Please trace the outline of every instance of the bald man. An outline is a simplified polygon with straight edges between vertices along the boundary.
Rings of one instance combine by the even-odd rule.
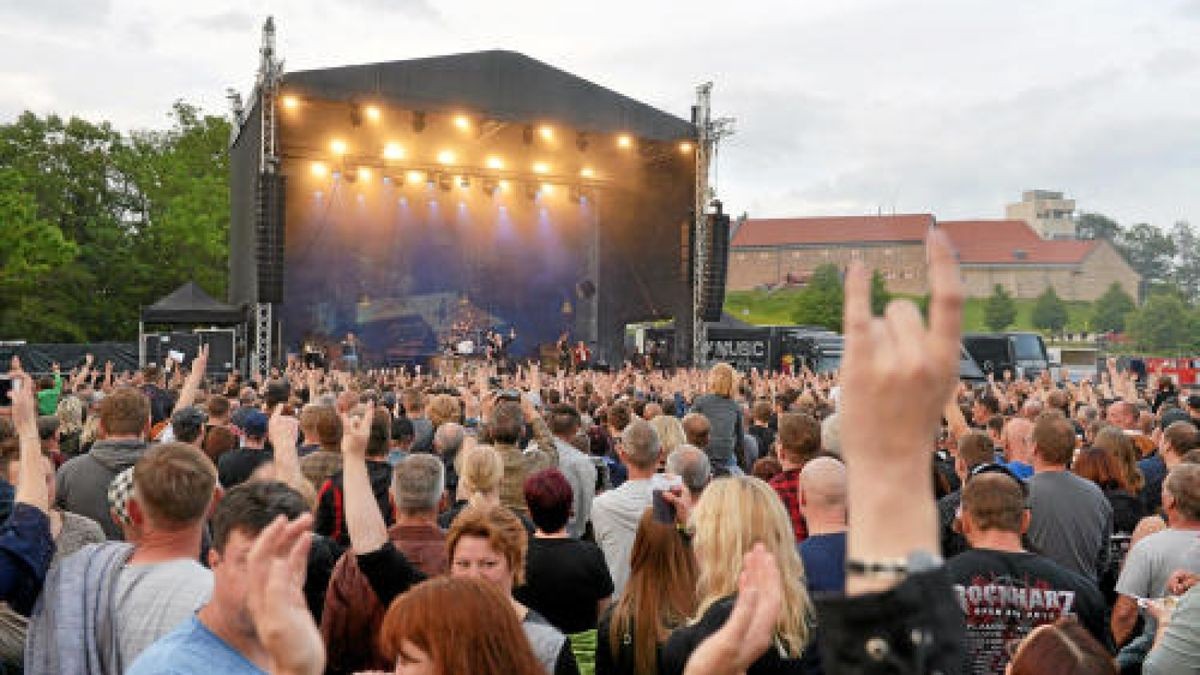
[[[845,562],[847,519],[847,486],[845,465],[840,461],[826,455],[809,460],[799,474],[800,508],[806,523],[808,535],[798,546],[803,562],[809,592],[843,592],[845,584]]]
[[[1003,465],[1011,471],[1024,481],[1033,475],[1032,461],[1033,455],[1033,435],[1034,423],[1023,417],[1013,417],[1006,423],[1002,432],[1002,437],[1004,457]]]

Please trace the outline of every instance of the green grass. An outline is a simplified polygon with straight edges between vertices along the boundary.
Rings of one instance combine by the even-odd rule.
[[[752,290],[748,291],[731,291],[727,293],[725,307],[726,312],[738,319],[755,325],[787,325],[793,323],[791,318],[796,290],[782,290],[771,292]],[[964,308],[963,331],[988,331],[983,321],[986,298],[972,298],[967,300]],[[1077,332],[1084,329],[1091,312],[1091,302],[1067,302],[1068,314],[1067,330]],[[1016,299],[1017,313],[1016,322],[1006,330],[1035,330],[1030,322],[1035,299]]]

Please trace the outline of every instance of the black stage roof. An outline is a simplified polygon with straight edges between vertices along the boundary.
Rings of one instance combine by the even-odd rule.
[[[142,320],[147,323],[178,324],[240,324],[244,318],[243,312],[237,308],[214,299],[193,281],[189,281],[155,303],[142,309]]]
[[[694,137],[696,131],[691,123],[572,74],[516,52],[494,50],[416,59],[285,73],[281,82],[284,92],[324,99],[367,102],[363,96],[373,96],[401,107],[419,110],[478,110],[499,121],[548,121],[568,125],[578,130],[599,133],[626,132],[645,139],[665,141]]]

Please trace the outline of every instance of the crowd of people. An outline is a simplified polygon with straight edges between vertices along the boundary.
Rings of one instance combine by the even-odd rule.
[[[509,376],[484,367],[450,376],[392,369],[354,373],[294,363],[264,379],[208,378],[205,350],[185,369],[117,374],[87,361],[70,372],[34,378],[13,362],[11,404],[0,418],[0,673],[491,673],[706,674],[743,673],[1185,673],[1200,669],[1200,394],[1163,396],[1113,364],[1092,384],[1003,376],[977,386],[957,381],[962,290],[953,253],[943,235],[930,234],[931,303],[927,322],[912,303],[898,300],[873,317],[866,272],[856,263],[846,277],[844,362],[835,374],[738,372],[724,363],[701,370],[544,373],[532,364]]]

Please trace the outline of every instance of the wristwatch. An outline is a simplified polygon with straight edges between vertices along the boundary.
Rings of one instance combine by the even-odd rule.
[[[865,560],[850,558],[846,560],[846,573],[861,576],[905,576],[932,570],[941,566],[945,562],[940,555],[923,550],[918,549],[909,553],[907,557],[903,559],[898,558],[878,560]]]

